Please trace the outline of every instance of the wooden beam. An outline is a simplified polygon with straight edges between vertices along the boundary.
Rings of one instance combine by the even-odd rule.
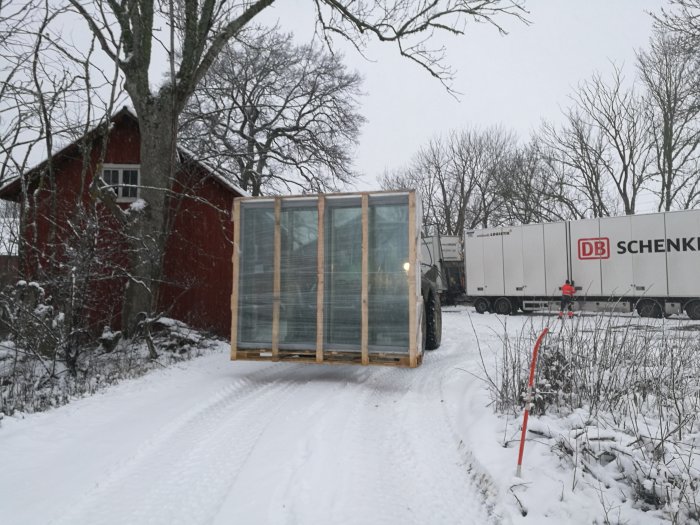
[[[279,360],[279,335],[280,313],[280,303],[281,277],[280,273],[281,261],[281,207],[282,197],[276,197],[274,207],[274,242],[273,269],[273,307],[272,330],[272,353],[273,361]]]
[[[233,239],[232,262],[233,267],[232,276],[233,281],[231,301],[231,360],[236,360],[237,356],[238,307],[239,289],[240,280],[239,278],[240,264],[240,244],[241,240],[240,221],[240,200],[234,198],[232,215],[233,225]]]
[[[325,197],[321,193],[318,197],[318,203],[317,258],[317,310],[316,343],[316,363],[323,363],[324,357],[323,353],[324,329],[324,316],[325,260]]]
[[[369,365],[368,340],[368,307],[369,265],[369,246],[368,203],[369,197],[367,193],[363,193],[361,199],[362,208],[361,212],[362,234],[362,257],[361,280],[361,361],[363,365]]]
[[[417,277],[416,272],[421,270],[417,268],[417,227],[415,191],[411,191],[408,196],[408,258],[409,266],[407,274],[408,284],[409,326],[409,366],[414,367],[418,366],[418,338],[423,335],[418,333],[419,327],[417,324],[417,309],[420,303],[417,299]]]

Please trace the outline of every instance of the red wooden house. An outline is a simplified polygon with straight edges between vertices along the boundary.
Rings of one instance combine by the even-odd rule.
[[[104,326],[120,329],[128,245],[119,232],[119,225],[103,203],[90,199],[89,190],[93,177],[99,176],[115,190],[118,205],[124,209],[139,206],[140,162],[140,137],[137,117],[125,107],[112,118],[101,173],[96,173],[106,128],[97,128],[52,156],[53,178],[48,177],[48,161],[0,187],[0,198],[22,203],[22,222],[20,230],[21,278],[36,280],[52,271],[65,273],[67,279],[75,279],[84,258],[76,247],[93,236],[95,240],[91,245],[90,284],[85,295],[85,313],[93,330],[98,332]],[[170,219],[171,227],[165,250],[163,283],[160,288],[159,309],[166,316],[181,320],[197,328],[228,336],[230,332],[230,302],[232,283],[232,203],[235,198],[247,194],[221,173],[182,148],[178,148],[178,157]],[[84,213],[78,214],[76,210],[90,210],[92,218],[86,222]],[[101,261],[96,268],[93,261]]]
[[[18,261],[16,231],[18,224],[18,220],[10,217],[0,217],[0,287],[10,284],[16,277],[18,269]]]

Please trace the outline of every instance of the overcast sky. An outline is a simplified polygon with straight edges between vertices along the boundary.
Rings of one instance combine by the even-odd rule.
[[[458,71],[452,87],[462,95],[456,101],[441,84],[411,62],[399,56],[390,44],[374,44],[367,50],[371,63],[346,46],[338,46],[346,55],[344,62],[364,75],[364,96],[361,111],[368,120],[361,135],[356,160],[356,169],[366,175],[357,184],[357,190],[378,189],[376,178],[386,169],[397,168],[407,163],[419,147],[438,134],[470,125],[485,126],[499,124],[516,131],[523,140],[544,119],[559,121],[562,107],[568,106],[568,96],[576,85],[596,71],[603,73],[611,71],[611,61],[625,66],[626,76],[631,79],[635,74],[635,50],[646,45],[651,31],[651,19],[647,11],[658,11],[664,0],[525,0],[530,25],[525,25],[513,19],[499,18],[510,34],[503,36],[490,26],[473,24],[468,35],[447,40],[448,62]],[[300,42],[310,41],[313,31],[313,19],[308,0],[279,0],[263,17],[267,23],[278,21],[283,30],[294,32]]]

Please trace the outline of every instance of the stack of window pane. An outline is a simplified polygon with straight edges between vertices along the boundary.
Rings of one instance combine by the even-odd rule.
[[[414,191],[265,198],[237,199],[234,210],[235,241],[232,310],[232,359],[259,359],[417,366],[420,362],[420,271],[416,256],[420,229],[420,206],[416,203]]]

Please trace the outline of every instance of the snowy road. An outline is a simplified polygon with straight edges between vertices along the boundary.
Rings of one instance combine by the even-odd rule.
[[[21,421],[6,418],[0,431],[0,523],[9,524],[195,524],[199,523],[286,524],[463,524],[502,523],[504,518],[488,476],[459,437],[460,413],[468,409],[470,395],[480,382],[461,370],[478,369],[476,347],[471,343],[466,311],[445,313],[443,347],[426,355],[423,366],[415,370],[394,368],[229,362],[226,348],[211,355],[113,387],[103,393]]]

